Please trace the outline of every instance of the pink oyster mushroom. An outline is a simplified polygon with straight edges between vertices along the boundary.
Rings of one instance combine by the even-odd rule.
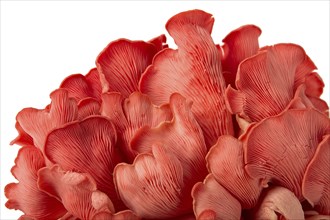
[[[148,41],[119,39],[109,43],[96,59],[95,66],[86,75],[74,74],[65,78],[58,88],[50,94],[51,103],[43,109],[26,108],[18,113],[16,125],[18,135],[11,143],[21,146],[11,173],[19,182],[6,185],[7,208],[21,210],[24,214],[21,219],[172,219],[180,220],[205,219],[315,219],[330,218],[329,162],[330,136],[330,123],[327,103],[320,98],[325,84],[316,72],[316,66],[300,45],[289,43],[259,47],[260,28],[251,24],[236,28],[224,38],[222,45],[216,44],[211,37],[214,21],[212,15],[201,10],[190,10],[174,15],[166,24],[166,28],[179,48],[170,49],[163,34]]]

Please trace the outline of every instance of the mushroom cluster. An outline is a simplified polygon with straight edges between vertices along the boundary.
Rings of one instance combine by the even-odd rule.
[[[319,219],[330,218],[330,130],[329,107],[320,97],[323,91],[324,83],[316,71],[316,66],[301,46],[290,43],[282,43],[269,46],[259,47],[260,28],[254,25],[245,25],[229,33],[223,40],[222,46],[214,43],[211,34],[214,22],[212,15],[200,10],[191,10],[174,15],[166,24],[166,29],[177,45],[177,49],[168,48],[164,34],[148,41],[119,39],[108,44],[96,59],[96,66],[85,75],[75,74],[64,79],[60,86],[50,94],[51,103],[43,109],[25,108],[17,114],[16,128],[19,135],[10,143],[21,146],[11,173],[19,182],[6,185],[7,208],[21,210],[24,214],[21,219],[178,219]]]

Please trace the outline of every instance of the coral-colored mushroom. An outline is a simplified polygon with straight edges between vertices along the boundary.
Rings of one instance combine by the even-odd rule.
[[[58,89],[51,93],[50,98],[51,96],[52,101],[49,107],[42,110],[37,109],[33,108],[26,108],[19,112],[16,118],[22,129],[29,135],[33,138],[34,144],[37,147],[44,153],[44,144],[47,134],[53,129],[63,125],[64,124],[76,120],[78,116],[78,109],[76,101],[72,98],[69,98],[67,90],[62,89]]]
[[[111,42],[99,55],[97,58],[96,63],[97,68],[100,74],[100,78],[103,92],[120,92],[125,98],[135,91],[138,91],[138,85],[140,78],[141,74],[145,71],[146,67],[151,63],[154,56],[157,52],[156,48],[154,44],[141,41],[132,41],[125,39],[119,39],[119,40]]]
[[[117,163],[122,161],[117,149],[115,148],[116,140],[116,132],[112,123],[107,119],[101,116],[92,116],[81,121],[73,122],[52,131],[48,136],[45,145],[45,154],[50,161],[61,166],[64,170],[81,172],[90,174],[96,182],[98,189],[108,195],[117,209],[123,209],[124,207],[122,203],[118,198],[115,191],[112,175],[113,170]]]
[[[5,194],[8,200],[5,204],[7,208],[12,209],[18,209],[25,213],[21,218],[46,220],[56,218],[56,219],[64,215],[67,211],[63,206],[61,202],[54,198],[39,190],[37,183],[38,175],[38,170],[44,167],[45,165],[44,159],[42,154],[39,149],[33,146],[25,146],[19,150],[15,163],[16,165],[11,169],[12,173],[19,182],[20,183],[12,183],[8,184],[5,188]]]
[[[101,111],[102,115],[107,116],[112,123],[114,124],[118,134],[118,141],[117,145],[124,154],[128,161],[129,162],[133,162],[134,158],[137,156],[138,152],[131,148],[131,141],[137,131],[141,128],[145,126],[151,127],[155,127],[164,121],[168,121],[172,119],[172,114],[169,105],[165,104],[159,107],[154,105],[149,98],[149,97],[139,92],[134,92],[126,99],[119,93],[111,92],[113,93],[106,93],[102,94],[102,102]]]
[[[259,178],[254,179],[249,176],[246,172],[244,168],[244,156],[242,143],[234,137],[228,135],[220,136],[217,142],[210,150],[206,157],[208,169],[213,175],[217,182],[221,185],[237,199],[241,204],[243,208],[251,208],[256,205],[263,187],[261,182]]]
[[[108,44],[96,59],[96,66],[86,75],[74,74],[64,79],[59,88],[50,94],[51,103],[43,109],[25,108],[17,114],[16,129],[19,135],[10,143],[23,146],[17,156],[12,173],[19,183],[10,183],[5,188],[8,209],[18,209],[24,212],[20,219],[57,220],[92,219],[129,220],[146,219],[197,220],[234,219],[311,219],[330,218],[330,124],[328,104],[320,98],[324,87],[322,79],[315,71],[316,67],[303,48],[295,44],[285,43],[259,48],[260,27],[252,25],[245,25],[229,33],[223,40],[224,45],[215,44],[211,36],[214,20],[212,15],[201,10],[189,10],[171,17],[165,27],[179,48],[175,49],[168,48],[164,34],[147,41],[133,41],[122,38]]]
[[[168,31],[178,46],[178,50],[168,49],[164,49],[155,56],[152,65],[147,68],[140,81],[140,90],[151,98],[152,102],[158,105],[167,103],[171,94],[177,92],[194,102],[192,110],[204,133],[207,147],[211,147],[216,141],[219,136],[223,134],[232,134],[233,132],[231,117],[225,106],[223,94],[225,90],[225,82],[221,70],[220,54],[210,35],[214,20],[211,15],[199,10],[193,10],[180,13],[174,16],[167,22],[166,27]]]
[[[271,181],[285,187],[294,192],[297,197],[301,200],[303,199],[301,187],[303,176],[308,164],[313,157],[319,143],[322,139],[323,135],[330,134],[330,119],[325,115],[314,109],[292,109],[286,111],[279,115],[264,120],[250,127],[246,133],[240,138],[243,144],[245,156],[246,168],[248,174],[254,178],[260,178],[266,181]]]
[[[101,86],[99,76],[99,74],[96,68],[92,68],[86,76],[79,74],[74,74],[69,76],[63,80],[59,88],[63,88],[69,91],[69,97],[75,98],[77,102],[88,97],[94,98],[99,101],[100,101],[101,95]]]
[[[321,87],[319,78],[309,76],[316,67],[308,57],[305,52],[300,46],[292,44],[278,44],[271,47],[264,48],[256,55],[246,59],[240,64],[237,75],[236,82],[237,91],[230,86],[226,89],[226,102],[227,106],[232,113],[238,114],[250,122],[259,121],[265,118],[279,114],[286,109],[288,105],[293,98],[297,87],[302,84],[311,84],[306,81],[306,77],[311,80],[316,79],[316,83]],[[311,86],[309,86],[307,91],[312,90]]]
[[[120,212],[114,215],[115,211],[112,202],[106,194],[98,190],[95,182],[89,174],[66,171],[62,170],[57,164],[50,168],[44,168],[39,171],[39,175],[38,184],[40,189],[61,201],[70,214],[75,218],[96,220],[107,219],[113,220],[118,219],[138,219],[132,212],[128,210]]]
[[[274,187],[266,192],[266,194],[262,200],[260,206],[258,207],[254,217],[257,219],[272,219],[277,220],[279,215],[283,216],[286,219],[304,219],[304,213],[300,202],[296,196],[289,190],[283,187]]]
[[[209,219],[207,220],[234,219],[240,219],[241,213],[241,206],[239,202],[236,198],[231,195],[225,188],[218,183],[212,174],[209,174],[205,179],[203,183],[201,182],[197,183],[194,187],[192,191],[193,203],[193,207],[195,215],[198,220],[202,220]]]
[[[330,169],[330,135],[324,136],[324,138],[317,148],[317,149],[313,158],[307,167],[304,176],[302,184],[302,192],[304,197],[314,206],[316,210],[325,215],[330,215],[330,177],[329,173]]]
[[[140,218],[149,218],[153,219],[158,218],[171,218],[188,213],[191,208],[191,203],[186,203],[182,195],[191,193],[184,187],[183,176],[184,171],[177,157],[170,153],[166,153],[162,146],[156,144],[152,146],[152,153],[143,153],[138,155],[135,159],[132,165],[123,163],[116,166],[114,172],[114,180],[120,197],[128,207],[136,213]]]
[[[191,107],[192,103],[187,102],[185,98],[177,93],[173,93],[170,98],[170,107],[173,114],[173,119],[169,122],[165,122],[154,128],[146,127],[141,128],[136,134],[131,143],[132,149],[140,153],[151,152],[152,143],[160,144],[168,152],[181,156],[178,158],[184,170],[185,188],[191,188],[195,182],[203,180],[206,175],[205,157],[207,151],[202,132],[191,111]]]
[[[16,144],[22,146],[34,145],[33,144],[33,139],[30,135],[26,133],[19,123],[20,122],[16,121],[15,126],[16,129],[18,133],[18,135],[15,139],[10,142],[10,145],[12,145]]]
[[[100,110],[101,106],[99,102],[96,99],[88,97],[89,98],[85,98],[79,101],[78,106],[78,114],[77,118],[78,120],[82,120],[87,117],[90,116],[96,115],[100,115]]]
[[[258,39],[261,33],[261,29],[254,25],[244,25],[232,31],[223,39],[224,45],[221,46],[223,53],[221,57],[222,67],[223,74],[227,84],[231,84],[235,88],[235,82],[237,69],[240,63],[245,59],[257,53],[259,48],[259,44]]]

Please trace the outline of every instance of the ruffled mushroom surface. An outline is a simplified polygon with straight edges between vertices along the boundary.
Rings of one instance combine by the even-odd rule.
[[[241,213],[241,205],[237,199],[230,194],[223,186],[218,183],[212,174],[209,174],[205,179],[203,183],[201,182],[197,183],[194,187],[192,191],[192,196],[194,200],[193,205],[195,215],[197,220],[211,219],[209,220],[232,219],[240,219]]]
[[[130,210],[131,209],[140,217],[148,219],[163,218],[170,218],[187,213],[192,206],[182,201],[182,194],[185,193],[183,178],[184,171],[178,158],[170,153],[166,153],[164,149],[160,146],[156,144],[152,146],[152,153],[143,153],[138,155],[135,159],[132,165],[123,163],[116,166],[114,173],[115,184],[121,198]]]
[[[178,46],[178,50],[168,49],[164,49],[156,55],[152,63],[143,74],[140,83],[140,88],[141,92],[147,94],[155,104],[159,105],[167,103],[171,94],[177,92],[194,102],[192,110],[204,133],[206,143],[208,148],[212,146],[221,134],[233,134],[233,129],[231,117],[225,106],[223,95],[225,90],[225,83],[221,71],[221,61],[220,54],[210,35],[212,30],[214,20],[211,15],[199,10],[193,10],[180,13],[174,16],[167,22],[166,27],[168,31]]]
[[[73,98],[78,102],[83,99],[90,97],[100,101],[101,95],[102,90],[101,85],[99,78],[99,74],[96,68],[92,68],[86,75],[78,74],[74,74],[69,76],[63,80],[60,86],[60,88],[66,89],[69,93],[69,97]]]
[[[116,129],[118,137],[118,141],[117,145],[121,150],[124,154],[128,162],[132,162],[137,155],[139,153],[131,147],[131,142],[134,136],[139,129],[145,127],[157,127],[160,123],[172,120],[172,113],[170,109],[169,104],[165,104],[161,106],[156,106],[150,101],[149,97],[139,92],[134,92],[126,99],[119,93],[111,92],[113,93],[106,93],[102,94],[102,99],[101,114],[107,117],[114,125]]]
[[[266,192],[266,194],[263,198],[259,207],[254,217],[256,219],[283,219],[278,217],[280,216],[286,219],[304,219],[304,213],[300,202],[296,196],[289,190],[285,188],[281,187],[274,187]]]
[[[150,42],[138,41],[133,41],[126,39],[121,39],[111,42],[99,55],[96,60],[96,64],[100,77],[103,92],[120,92],[125,98],[135,91],[138,91],[138,86],[141,75],[151,63],[154,56],[158,51],[163,48],[162,42],[167,40],[163,36],[154,39]]]
[[[141,202],[132,199],[127,191],[126,185],[138,181],[133,179],[127,184],[128,180],[122,180],[122,175],[126,176],[123,172],[129,170],[130,165],[119,165],[115,168],[116,172],[115,178],[117,183],[117,188],[126,205],[131,208],[140,216],[147,218],[156,218],[156,211],[160,212],[157,207],[162,207],[166,204],[172,202],[172,205],[166,205],[168,215],[160,214],[159,215],[167,218],[182,215],[188,213],[191,206],[192,200],[190,196],[190,191],[195,183],[202,180],[207,174],[204,160],[206,153],[206,148],[202,131],[196,121],[191,111],[191,103],[187,102],[186,99],[179,94],[173,94],[170,98],[170,107],[173,114],[173,119],[169,122],[163,122],[156,128],[144,127],[138,130],[131,143],[133,151],[140,152],[133,164],[135,168],[136,172],[144,173],[147,167],[143,167],[144,170],[137,169],[143,161],[149,160],[147,155],[153,153],[155,160],[159,165],[154,165],[150,164],[151,167],[155,166],[157,167],[161,166],[165,169],[179,169],[174,177],[168,175],[168,181],[172,182],[172,178],[180,180],[180,185],[176,184],[177,191],[173,191],[166,186],[168,183],[160,181],[158,188],[154,188],[146,195],[135,195],[138,200],[146,200],[150,193],[159,195],[164,194],[165,198],[150,199],[150,203],[146,204],[149,208],[137,206]],[[166,171],[159,168],[155,171],[149,171],[150,175],[154,172],[157,176],[149,178],[164,178],[162,172]],[[129,187],[132,192],[142,190],[135,184]],[[160,148],[164,157],[157,158],[154,151],[157,150],[159,155]],[[174,200],[172,201],[167,199],[167,195]],[[178,155],[179,152],[180,157],[170,156],[173,155]],[[172,168],[163,167],[166,166],[174,166]],[[151,182],[150,184],[158,184]]]
[[[112,175],[114,167],[123,160],[115,147],[116,140],[117,138],[115,129],[112,123],[107,119],[101,116],[92,116],[81,121],[73,122],[52,131],[47,137],[45,148],[45,154],[52,163],[60,165],[65,170],[86,173],[90,174],[95,181],[99,190],[107,194],[117,209],[123,209],[124,207],[117,195],[114,189],[114,185]]]
[[[254,25],[244,25],[232,31],[222,40],[224,44],[221,47],[221,54],[222,52],[221,60],[223,75],[225,79],[227,85],[231,85],[232,87],[236,88],[235,83],[237,70],[239,65],[243,60],[256,54],[259,49],[259,45],[258,38],[261,34],[261,29]]]
[[[50,168],[44,168],[39,171],[39,177],[38,182],[39,188],[48,194],[62,202],[64,206],[68,211],[67,215],[69,214],[74,218],[95,220],[108,219],[114,220],[115,219],[138,219],[134,214],[134,213],[128,210],[120,212],[114,215],[115,211],[113,204],[107,195],[97,189],[96,184],[92,177],[89,174],[66,171],[62,170],[57,164]]]
[[[320,100],[319,97],[323,90],[324,84],[313,70],[317,68],[300,46],[293,44],[277,44],[277,45],[261,48],[259,53],[245,60],[239,66],[236,81],[236,86],[237,90],[229,86],[226,90],[226,103],[229,110],[233,113],[238,115],[251,122],[257,122],[268,117],[277,115],[286,109],[293,97],[298,86],[302,84],[306,85],[306,95],[312,97],[312,100]],[[323,112],[327,109],[321,109]]]
[[[184,170],[184,178],[186,183],[185,187],[191,188],[195,182],[200,181],[206,176],[205,156],[207,151],[204,140],[202,131],[191,111],[191,102],[189,102],[179,94],[175,93],[170,96],[170,108],[174,118],[169,122],[165,122],[154,128],[146,127],[139,129],[131,143],[133,150],[140,153],[144,153],[151,152],[151,148],[153,144],[160,144],[166,151],[176,155],[181,155],[178,158],[181,163]]]
[[[308,165],[312,159],[320,142],[321,142],[324,135],[330,134],[330,119],[325,115],[314,109],[292,109],[284,112],[280,115],[268,118],[250,127],[246,133],[240,138],[243,142],[244,154],[246,164],[245,168],[249,175],[254,178],[259,178],[282,186],[290,190],[301,200],[303,199],[302,191],[301,187],[304,174]]]
[[[14,166],[11,171],[13,175],[19,182],[17,183],[10,183],[5,188],[5,195],[8,199],[5,205],[10,209],[18,209],[24,212],[22,219],[37,219],[44,220],[62,217],[67,211],[64,207],[61,202],[45,193],[40,190],[37,184],[38,174],[38,170],[46,166],[45,164],[43,156],[40,150],[33,146],[24,146],[19,150]]]
[[[220,137],[215,145],[211,148],[206,157],[207,165],[209,171],[220,185],[226,189],[238,200],[244,209],[250,208],[254,207],[257,203],[259,199],[260,194],[263,188],[262,181],[257,178],[251,178],[247,173],[244,168],[245,164],[244,159],[243,145],[240,141],[231,136],[224,136],[226,135]]]
[[[302,185],[302,192],[304,197],[309,201],[311,205],[315,206],[315,209],[321,213],[326,215],[330,215],[330,177],[329,173],[330,167],[330,135],[326,135],[320,143],[316,150],[314,157],[308,165],[305,172]]]
[[[76,120],[78,116],[78,110],[77,103],[74,99],[69,97],[67,90],[62,89],[58,89],[51,93],[50,98],[51,96],[52,101],[49,107],[41,110],[33,108],[26,108],[18,113],[16,119],[20,126],[27,134],[33,138],[33,142],[35,146],[39,148],[44,153],[44,144],[46,137],[51,130],[64,124]]]
[[[316,71],[316,66],[301,46],[291,43],[281,43],[259,48],[260,28],[252,24],[242,26],[229,33],[223,40],[223,44],[217,44],[211,37],[214,21],[211,14],[197,9],[179,13],[170,18],[166,24],[166,28],[178,48],[172,50],[166,43],[166,36],[162,34],[148,41],[121,39],[110,42],[98,56],[94,67],[86,74],[73,74],[64,79],[57,89],[50,93],[51,103],[41,109],[25,108],[17,114],[15,127],[19,135],[9,144],[21,146],[11,172],[18,181],[5,186],[6,208],[20,210],[24,213],[19,219],[97,220],[106,219],[114,220],[161,219],[167,220],[246,219],[330,219],[330,124],[328,103],[320,98],[325,84]]]

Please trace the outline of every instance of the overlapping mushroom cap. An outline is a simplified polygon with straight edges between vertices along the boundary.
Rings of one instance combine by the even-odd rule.
[[[327,112],[328,108],[327,104],[319,98],[323,90],[324,84],[316,72],[312,72],[317,68],[301,47],[294,44],[278,44],[276,45],[262,48],[257,54],[243,61],[239,66],[235,83],[237,90],[229,86],[226,91],[226,102],[230,111],[251,122],[256,122],[268,117],[276,115],[287,109],[297,90],[300,85],[306,85],[305,95],[310,97],[310,101],[318,108],[322,111]]]
[[[223,40],[223,45],[216,45],[211,36],[214,20],[211,14],[198,10],[191,10],[174,15],[166,24],[166,28],[179,48],[175,49],[168,48],[164,34],[147,41],[120,39],[109,43],[96,59],[96,66],[85,75],[74,74],[64,79],[59,88],[50,93],[51,103],[43,109],[26,108],[18,113],[16,125],[18,135],[11,144],[22,145],[11,173],[20,182],[8,184],[5,189],[7,200],[6,207],[23,211],[22,219],[148,219],[275,219],[330,218],[330,122],[327,103],[320,99],[325,84],[315,71],[316,66],[300,45],[284,43],[259,48],[260,28],[254,25],[244,25],[229,33]]]
[[[212,146],[216,141],[217,137],[224,134],[233,134],[233,127],[230,115],[225,106],[224,97],[225,84],[221,69],[221,54],[211,37],[211,33],[214,21],[212,15],[198,10],[193,11],[183,12],[173,17],[167,22],[166,27],[169,33],[174,39],[175,43],[178,45],[178,49],[174,50],[169,48],[158,53],[151,64],[147,69],[143,75],[140,82],[140,90],[149,96],[154,103],[158,105],[167,103],[171,94],[177,92],[194,102],[192,110],[204,133],[206,143],[208,148]]]

